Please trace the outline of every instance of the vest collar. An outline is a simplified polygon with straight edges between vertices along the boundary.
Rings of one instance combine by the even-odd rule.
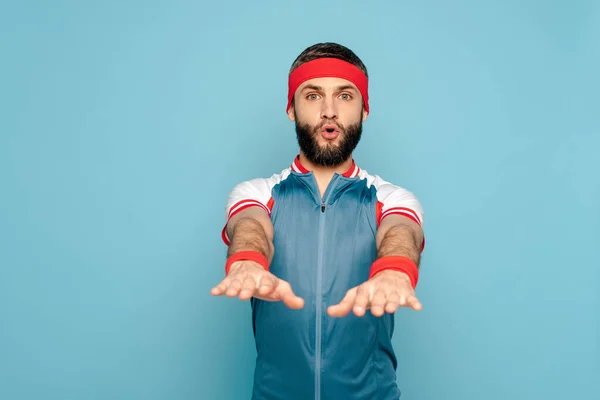
[[[300,163],[299,154],[293,161],[290,168],[295,172],[305,174],[312,172],[305,167]],[[347,178],[352,178],[356,177],[359,173],[360,169],[355,163],[354,159],[352,159],[352,163],[348,170],[341,175]]]

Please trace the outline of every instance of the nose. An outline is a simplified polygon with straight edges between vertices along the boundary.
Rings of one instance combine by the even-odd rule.
[[[321,119],[337,119],[337,109],[336,111],[335,103],[331,97],[327,96],[322,103],[321,114]]]

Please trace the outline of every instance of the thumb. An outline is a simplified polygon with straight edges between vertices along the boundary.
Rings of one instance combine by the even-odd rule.
[[[359,287],[355,287],[349,290],[348,290],[346,294],[342,300],[338,304],[328,307],[328,314],[333,317],[342,317],[348,314],[352,309],[354,305],[357,296],[358,288]]]
[[[293,291],[290,284],[285,281],[280,279],[280,282],[276,289],[276,296],[282,301],[290,308],[295,309],[299,309],[303,308],[304,304],[304,300],[296,295]]]

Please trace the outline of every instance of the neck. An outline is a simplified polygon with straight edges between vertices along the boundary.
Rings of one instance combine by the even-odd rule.
[[[334,167],[328,167],[315,164],[308,160],[302,152],[299,153],[299,160],[302,165],[307,169],[313,172],[316,179],[321,190],[322,195],[329,184],[335,173],[342,174],[349,170],[352,164],[353,160],[351,156],[341,164]]]

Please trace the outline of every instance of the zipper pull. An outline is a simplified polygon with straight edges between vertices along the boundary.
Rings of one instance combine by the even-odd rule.
[[[324,212],[325,212],[325,202],[322,202],[321,207],[321,211]]]

